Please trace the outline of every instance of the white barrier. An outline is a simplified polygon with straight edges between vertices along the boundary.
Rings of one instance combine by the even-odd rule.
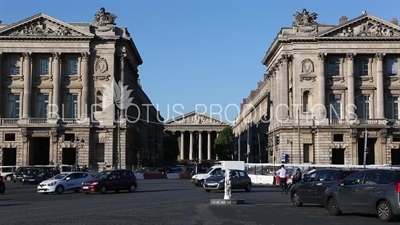
[[[134,173],[135,177],[136,175],[137,180],[143,180],[144,179],[143,174],[144,173]]]
[[[248,176],[250,177],[253,184],[268,185],[273,185],[274,180],[274,176],[270,175],[257,175],[249,174]]]
[[[167,179],[180,179],[180,174],[178,173],[167,173]]]

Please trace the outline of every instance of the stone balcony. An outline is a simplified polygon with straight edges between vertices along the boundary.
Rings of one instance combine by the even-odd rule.
[[[0,118],[0,126],[4,126],[5,127],[9,126],[13,127],[24,126],[40,126],[49,127],[58,126],[59,124],[66,125],[84,125],[89,124],[89,118],[86,122],[86,120],[81,120],[74,118],[63,118],[59,119],[55,118]]]

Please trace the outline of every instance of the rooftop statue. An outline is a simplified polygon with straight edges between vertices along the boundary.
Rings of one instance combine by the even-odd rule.
[[[115,25],[115,21],[117,17],[115,14],[112,14],[108,12],[106,12],[104,7],[101,7],[99,11],[95,14],[95,18],[94,19],[93,24],[99,26],[111,25]]]
[[[318,15],[317,13],[313,13],[309,14],[309,13],[304,7],[302,11],[303,12],[297,12],[294,14],[295,20],[293,23],[293,26],[312,26],[317,24],[317,22],[315,20],[317,19]]]

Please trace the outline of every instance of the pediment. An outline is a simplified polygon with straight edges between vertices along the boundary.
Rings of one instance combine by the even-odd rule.
[[[226,122],[210,116],[203,113],[197,112],[192,112],[176,118],[170,120],[165,123],[165,125],[230,125],[230,124]]]
[[[95,36],[91,33],[78,28],[64,22],[42,13],[36,15],[12,24],[1,29],[0,30],[0,36],[29,37],[44,37],[48,36],[55,37],[69,37],[73,36],[80,37],[91,37]]]
[[[373,16],[369,14],[366,14],[349,21],[346,23],[333,28],[322,32],[316,35],[316,37],[350,37],[348,38],[355,37],[400,37],[400,26],[394,24],[383,20],[377,17]]]

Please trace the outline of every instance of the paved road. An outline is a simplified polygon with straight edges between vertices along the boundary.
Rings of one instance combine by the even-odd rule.
[[[202,188],[196,187],[187,180],[141,180],[137,192],[133,193],[123,192],[103,195],[99,194],[86,195],[81,193],[65,193],[61,195],[43,195],[35,192],[37,186],[33,185],[23,186],[19,183],[6,183],[8,189],[5,195],[0,196],[0,218],[1,224],[11,225],[36,224],[94,224],[117,225],[121,224],[150,225],[233,225],[239,224],[254,225],[308,225],[313,224],[336,225],[372,225],[387,224],[380,221],[376,216],[352,215],[345,215],[337,217],[331,217],[324,208],[316,206],[304,206],[300,208],[292,206],[287,195],[281,195],[276,187],[254,187],[251,193],[240,191],[233,192],[233,197],[245,199],[247,204],[232,206],[217,206],[208,204],[211,198],[223,198],[223,192],[216,192],[206,193]]]

